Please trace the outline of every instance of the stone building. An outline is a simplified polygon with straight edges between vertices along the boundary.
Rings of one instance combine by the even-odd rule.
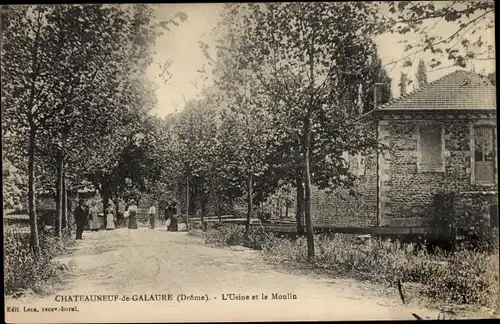
[[[347,194],[347,190],[339,190],[330,194],[314,189],[312,196],[312,208],[315,225],[342,227],[387,227],[418,231],[425,231],[425,227],[432,226],[432,220],[438,217],[434,203],[436,194],[446,192],[456,194],[455,208],[463,214],[474,201],[481,201],[479,205],[488,226],[498,227],[497,199],[496,104],[496,90],[490,81],[472,72],[457,71],[443,77],[412,93],[389,102],[361,116],[359,121],[386,149],[382,151],[374,150],[362,156],[349,157],[351,171],[357,176],[354,196]]]

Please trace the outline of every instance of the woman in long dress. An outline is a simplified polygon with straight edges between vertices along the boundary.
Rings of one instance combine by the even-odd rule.
[[[115,220],[114,213],[114,209],[111,205],[107,208],[106,213],[106,230],[114,230],[115,228]]]
[[[170,221],[167,227],[167,231],[178,231],[178,224],[177,211],[176,202],[174,201],[170,207],[169,216]]]
[[[135,201],[132,201],[128,208],[129,216],[128,228],[131,229],[136,229],[138,228],[137,223],[137,206],[135,203]]]
[[[92,202],[91,206],[89,209],[89,227],[91,231],[97,231],[100,229],[100,225],[98,213],[98,210],[95,202]]]

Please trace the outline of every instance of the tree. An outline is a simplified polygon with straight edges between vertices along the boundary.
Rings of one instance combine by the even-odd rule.
[[[359,136],[345,129],[353,129],[352,120],[360,114],[356,103],[359,93],[359,85],[362,81],[367,68],[366,63],[375,51],[375,45],[367,35],[371,33],[371,25],[366,23],[371,7],[363,3],[278,3],[267,4],[251,4],[247,6],[229,5],[225,8],[229,13],[238,12],[245,23],[242,46],[244,67],[252,71],[267,93],[273,118],[280,123],[280,129],[298,141],[305,186],[304,191],[306,233],[308,244],[308,258],[312,261],[314,257],[314,246],[310,199],[312,180],[311,172],[315,154],[320,151],[319,140],[326,138],[335,143],[326,147],[332,165],[337,164],[340,158],[339,151],[345,149],[354,152],[359,150],[358,142]],[[326,135],[334,129],[339,129],[335,137]],[[234,25],[230,29],[240,31],[241,27]],[[331,177],[332,186],[336,179]],[[342,16],[342,20],[335,18]]]
[[[226,151],[230,151],[231,159],[228,164],[227,171],[233,175],[242,175],[246,182],[247,210],[246,233],[248,233],[254,208],[254,192],[255,182],[267,168],[266,159],[272,138],[271,127],[271,116],[267,107],[272,104],[264,89],[254,74],[246,65],[247,46],[244,34],[245,27],[238,10],[233,11],[234,6],[228,5],[219,28],[219,36],[217,42],[217,60],[214,73],[216,86],[224,92],[228,100],[226,109],[222,113],[222,138]]]
[[[399,87],[400,92],[400,96],[405,96],[407,93],[407,89],[406,89],[408,82],[409,82],[406,74],[402,72],[401,72],[400,76],[400,80],[398,85]]]
[[[50,72],[57,70],[55,58],[59,58],[61,49],[45,44],[51,44],[53,35],[48,29],[52,27],[47,17],[53,14],[53,8],[48,6],[10,6],[2,8],[2,37],[6,41],[2,47],[2,106],[4,110],[4,118],[10,122],[4,124],[10,132],[22,132],[27,135],[28,175],[28,208],[30,220],[31,246],[36,257],[40,255],[37,220],[35,208],[35,159],[37,134],[45,121],[57,112],[53,107],[57,105],[53,97],[49,97],[43,90],[47,91],[47,85],[56,84],[56,75]]]
[[[425,62],[421,59],[419,62],[417,69],[416,77],[417,85],[418,88],[421,88],[427,85],[428,82],[427,77],[427,72]]]
[[[234,175],[241,175],[243,179],[246,179],[247,213],[246,231],[248,232],[254,208],[254,189],[256,178],[262,175],[267,166],[265,160],[269,146],[269,139],[270,119],[263,103],[258,101],[258,95],[254,91],[258,88],[249,86],[249,90],[255,93],[246,95],[238,94],[232,94],[236,96],[234,103],[230,104],[228,111],[223,116],[223,126],[222,130],[226,149],[233,151],[230,155],[231,159],[228,163],[228,167],[234,170],[227,170]],[[251,95],[254,99],[249,99]]]
[[[184,110],[180,113],[175,123],[174,129],[176,145],[176,156],[179,160],[178,179],[178,183],[185,183],[186,194],[191,203],[186,202],[187,211],[193,211],[190,207],[195,205],[195,201],[190,197],[197,197],[200,204],[202,215],[202,222],[206,212],[206,206],[210,181],[211,169],[211,165],[215,155],[216,137],[217,128],[216,121],[216,113],[212,106],[208,105],[206,100],[193,100],[186,103]]]

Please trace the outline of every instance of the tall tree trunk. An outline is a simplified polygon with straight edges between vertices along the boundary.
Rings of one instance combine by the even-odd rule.
[[[62,240],[62,213],[63,191],[63,171],[64,157],[61,151],[58,156],[57,174],[56,201],[56,210],[54,232],[55,237]]]
[[[205,201],[203,191],[203,186],[201,186],[201,189],[199,194],[200,208],[200,217],[202,222],[203,222],[205,215]]]
[[[115,213],[116,221],[116,225],[120,225],[118,224],[121,223],[121,217],[120,219],[118,214],[119,208],[119,200],[116,196],[114,200],[115,204]],[[103,216],[106,217],[106,215]],[[158,213],[159,215],[159,210]]]
[[[218,193],[215,194],[216,200],[216,208],[219,222],[223,221],[222,220],[222,214],[220,202],[218,195]]]
[[[28,210],[30,222],[30,242],[31,248],[36,258],[38,258],[41,253],[39,240],[37,220],[36,212],[35,189],[35,166],[34,168],[35,158],[36,132],[36,128],[30,122],[29,148],[28,146]]]
[[[247,190],[248,208],[247,212],[246,229],[246,233],[247,235],[250,227],[250,222],[252,217],[253,205],[253,174],[251,171],[248,176],[248,186]]]
[[[190,196],[189,179],[189,174],[186,178],[186,220],[185,218],[186,224],[186,229],[188,232],[189,228],[188,226],[189,210]]]
[[[210,177],[210,184],[211,190],[213,194],[216,206],[216,211],[218,218],[218,219],[220,223],[222,219],[221,216],[221,208],[218,193],[215,189],[214,180],[213,182],[213,177]]]
[[[110,195],[111,197],[111,192],[109,187],[107,183],[103,184],[102,185],[102,190],[101,195],[103,203],[103,215],[104,213],[103,221],[104,229],[107,226],[106,211],[109,205]],[[139,206],[139,202],[137,202],[137,206]]]
[[[65,168],[63,168],[63,176],[62,174],[63,180],[62,191],[63,195],[62,204],[62,225],[64,229],[68,229],[69,228],[68,215],[68,203],[67,186],[66,181],[67,183]]]
[[[304,214],[306,229],[306,233],[308,252],[308,262],[314,262],[315,253],[314,242],[313,223],[311,213],[311,180],[310,165],[311,143],[311,127],[313,116],[315,90],[315,64],[314,60],[315,52],[314,46],[315,42],[315,32],[314,28],[310,40],[308,54],[309,60],[308,65],[309,63],[310,83],[309,90],[310,92],[309,103],[307,107],[307,115],[304,121],[304,173],[305,179],[304,198]]]
[[[201,189],[200,198],[201,216],[201,222],[203,230],[207,230],[206,229],[204,225],[204,219],[206,215],[206,204],[204,194],[204,189],[203,191],[204,186],[202,184]]]
[[[304,233],[304,226],[303,221],[304,215],[303,217],[304,211],[304,186],[302,176],[302,172],[299,171],[298,175],[296,178],[296,221],[297,231],[298,235],[303,235]]]
[[[305,149],[304,160],[305,182],[305,208],[304,212],[305,220],[308,251],[308,261],[313,262],[315,253],[314,247],[313,224],[311,214],[311,185],[310,162],[310,131],[308,128],[305,134]]]

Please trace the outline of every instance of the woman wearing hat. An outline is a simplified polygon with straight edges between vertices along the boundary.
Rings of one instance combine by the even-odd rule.
[[[137,223],[137,212],[138,208],[134,200],[132,200],[131,203],[128,208],[128,220],[129,218],[128,227],[130,229],[136,229],[138,228]]]
[[[106,220],[106,230],[111,230],[115,229],[115,218],[114,211],[115,213],[114,207],[112,202],[110,200],[110,202],[107,209],[105,214]]]
[[[96,206],[96,202],[94,201],[91,202],[91,207],[90,207],[88,212],[89,216],[89,225],[90,231],[98,231],[100,228],[99,216],[98,214],[99,212]]]

